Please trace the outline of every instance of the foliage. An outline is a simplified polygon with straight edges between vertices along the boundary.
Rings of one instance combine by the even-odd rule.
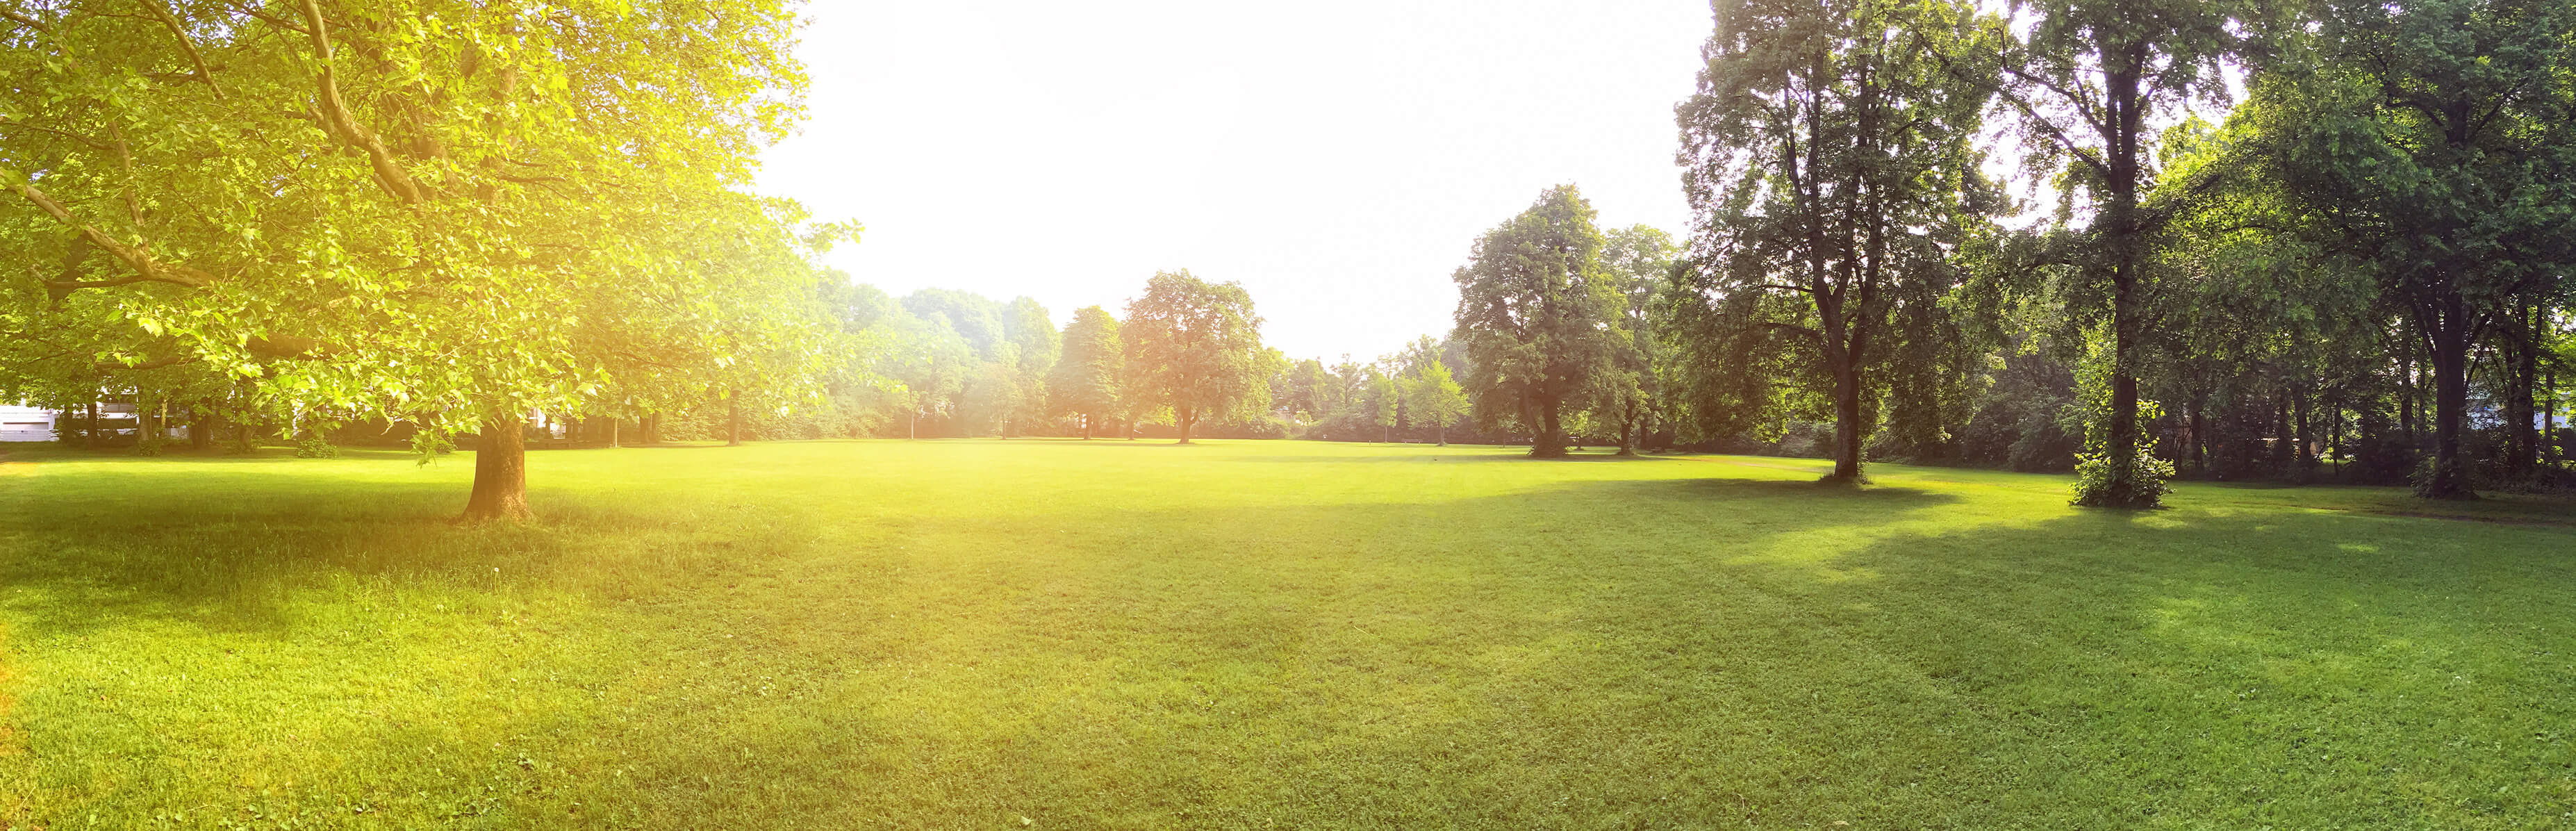
[[[1077,310],[1061,336],[1061,355],[1046,383],[1049,406],[1058,414],[1078,416],[1083,422],[1083,436],[1089,437],[1094,426],[1112,421],[1119,410],[1124,357],[1118,320],[1097,305]]]
[[[1253,418],[1268,408],[1270,377],[1286,364],[1283,357],[1261,345],[1252,300],[1238,282],[1210,283],[1184,270],[1154,274],[1142,296],[1130,302],[1122,329],[1128,367],[1138,382],[1129,391],[1170,412],[1182,443],[1191,442],[1191,428],[1200,420],[1226,421]]]
[[[1446,429],[1466,415],[1470,408],[1470,401],[1444,362],[1435,359],[1423,362],[1404,382],[1406,401],[1418,422],[1431,425],[1435,431],[1435,442],[1445,445]]]
[[[1807,369],[1790,376],[1828,399],[1835,430],[1836,478],[1861,478],[1862,449],[1878,422],[1876,379],[1865,377],[1888,362],[1881,343],[1900,300],[1916,305],[1910,315],[1938,314],[1938,301],[1961,272],[1952,254],[2000,202],[1980,173],[1983,117],[1992,85],[1959,66],[1998,49],[2002,23],[1963,3],[1846,0],[1830,3],[1729,0],[1718,4],[1717,29],[1705,48],[1698,92],[1680,108],[1686,192],[1699,218],[1695,268],[1683,274],[1688,291],[1677,302],[1731,305],[1739,314],[1702,315],[1721,326],[1771,330],[1777,337],[1740,332],[1724,339],[1748,346],[1796,350]],[[1741,404],[1758,405],[1778,401],[1765,395]]]
[[[2161,407],[2154,401],[2137,402],[2136,425],[2129,431],[2109,430],[2108,420],[2113,417],[2112,402],[2113,349],[2106,334],[2097,330],[2079,371],[2075,399],[2065,419],[2084,431],[2084,450],[2077,455],[2075,493],[2071,504],[2094,507],[2155,508],[2170,490],[2167,480],[2175,474],[2171,462],[2155,457],[2150,423],[2161,415]],[[2109,443],[2116,436],[2125,436],[2135,443],[2129,454],[2111,453]]]
[[[21,2],[0,26],[0,193],[0,246],[46,264],[34,285],[12,281],[0,298],[0,387],[68,389],[247,386],[246,400],[270,415],[317,410],[414,424],[433,431],[504,429],[530,411],[580,413],[600,406],[611,389],[673,368],[620,360],[635,335],[684,328],[699,303],[736,310],[736,339],[705,341],[681,372],[694,376],[716,371],[732,345],[783,343],[764,293],[736,294],[735,272],[699,268],[694,253],[743,226],[773,221],[743,194],[758,148],[790,129],[800,111],[803,70],[788,54],[797,19],[784,0],[628,0],[547,4],[450,0],[302,2],[178,2],[104,14],[83,3]]]
[[[1483,234],[1474,247],[1470,263],[1453,273],[1460,292],[1454,339],[1462,344],[1472,371],[1465,384],[1480,420],[1491,426],[1512,421],[1533,433],[1532,456],[1548,457],[1564,455],[1563,419],[1568,405],[1583,402],[1611,377],[1631,341],[1623,322],[1623,290],[1598,261],[1604,242],[1594,223],[1596,212],[1573,185],[1564,185],[1546,190],[1528,210]]]

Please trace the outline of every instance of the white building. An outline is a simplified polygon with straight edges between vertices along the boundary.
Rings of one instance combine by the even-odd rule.
[[[0,442],[41,442],[54,440],[53,427],[56,415],[53,411],[31,407],[12,405],[0,405]]]

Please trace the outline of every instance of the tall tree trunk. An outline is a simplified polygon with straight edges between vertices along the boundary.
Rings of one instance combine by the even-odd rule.
[[[94,395],[87,404],[87,424],[84,443],[90,447],[95,448],[104,446],[104,441],[100,434],[101,428],[99,405]]]
[[[1176,444],[1188,445],[1193,443],[1192,438],[1193,427],[1196,420],[1194,412],[1188,408],[1175,408],[1175,418],[1179,431],[1179,439]]]
[[[468,502],[461,519],[469,522],[524,519],[531,515],[526,499],[524,424],[520,420],[507,416],[492,416],[485,421],[477,441],[474,478]]]
[[[2120,50],[2106,48],[2105,93],[2107,116],[2105,126],[2106,210],[2110,243],[2109,281],[2112,289],[2110,395],[2105,433],[2111,476],[2101,487],[2102,507],[2152,507],[2158,502],[2153,484],[2141,481],[2137,437],[2139,402],[2135,355],[2139,320],[2137,274],[2141,230],[2137,211],[2142,167],[2143,103],[2138,69],[2145,61],[2125,62],[2114,59],[2114,51],[2143,51],[2146,44],[2129,44]]]
[[[1093,437],[1094,418],[1088,414],[1080,415],[1082,427],[1082,439],[1089,442]]]
[[[623,419],[618,417],[611,417],[608,421],[608,447],[613,448],[622,447],[622,425]]]
[[[210,443],[211,435],[219,421],[210,402],[201,401],[190,408],[191,421],[189,427],[189,439],[192,450],[200,452],[206,450]]]
[[[1445,424],[1443,425],[1435,425],[1435,439],[1437,446],[1446,447],[1445,438]]]
[[[2475,499],[2461,452],[2461,442],[2468,404],[2469,316],[2465,300],[2454,292],[2435,298],[2418,311],[2427,318],[2420,322],[2427,341],[2427,356],[2435,371],[2434,458],[2430,472],[2416,487],[2417,496],[2436,499]]]

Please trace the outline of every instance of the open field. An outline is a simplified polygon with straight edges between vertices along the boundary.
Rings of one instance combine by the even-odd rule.
[[[2390,490],[2182,486],[2168,511],[2132,514],[2067,508],[2064,478],[1883,465],[1863,491],[1813,486],[1821,462],[1711,457],[1529,462],[1510,449],[1260,442],[964,441],[772,444],[531,453],[535,525],[456,527],[470,460],[90,457],[20,449],[0,466],[0,828],[1085,827],[2576,828],[2576,509],[2535,499],[2426,507]]]

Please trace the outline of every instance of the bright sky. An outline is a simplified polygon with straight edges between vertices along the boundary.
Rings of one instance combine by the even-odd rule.
[[[1243,282],[1264,319],[1264,339],[1295,357],[1379,356],[1422,334],[1447,334],[1456,298],[1449,274],[1465,260],[1473,240],[1559,183],[1579,183],[1608,227],[1647,223],[1680,234],[1690,216],[1680,190],[1672,106],[1690,94],[1711,17],[1703,0],[1316,0],[1288,3],[813,0],[801,53],[814,76],[805,130],[767,153],[762,189],[801,200],[820,219],[864,222],[864,238],[833,253],[831,263],[896,295],[931,286],[1038,299],[1062,322],[1078,307],[1099,304],[1119,313],[1155,270],[1187,268],[1202,278]]]

